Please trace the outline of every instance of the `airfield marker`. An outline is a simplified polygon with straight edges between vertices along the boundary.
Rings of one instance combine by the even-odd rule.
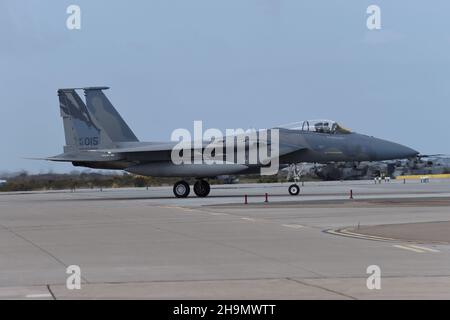
[[[246,194],[244,197],[244,204],[247,205],[248,203],[248,197]]]
[[[266,203],[270,202],[268,200],[268,193],[265,193],[265,203]]]
[[[350,199],[353,199],[353,191],[351,188],[350,193]]]

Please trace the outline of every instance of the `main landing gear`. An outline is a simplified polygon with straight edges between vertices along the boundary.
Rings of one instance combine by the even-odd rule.
[[[184,181],[180,181],[176,183],[175,184],[173,188],[174,195],[178,198],[185,198],[189,195],[190,191],[190,187],[188,183]]]
[[[199,197],[205,197],[209,195],[210,191],[210,186],[208,182],[204,180],[198,180],[194,185],[194,193]]]
[[[173,188],[174,195],[178,198],[187,198],[190,192],[190,188],[189,184],[185,181],[180,181],[176,183],[175,184]],[[210,186],[208,182],[204,180],[198,180],[194,185],[193,190],[194,188],[194,193],[199,197],[205,197],[209,195],[210,191]]]

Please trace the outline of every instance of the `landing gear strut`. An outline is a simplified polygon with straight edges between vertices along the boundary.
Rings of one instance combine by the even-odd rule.
[[[288,176],[288,180],[292,177],[295,183],[289,186],[288,190],[290,195],[298,195],[300,192],[300,186],[299,188],[298,182],[300,182],[302,174],[303,174],[304,170],[304,165],[302,164],[300,169],[297,164],[291,164],[289,168]]]
[[[189,195],[190,191],[190,187],[188,183],[185,181],[180,181],[174,184],[173,191],[174,193],[177,198],[185,198]]]
[[[209,195],[210,191],[210,186],[208,182],[204,180],[198,180],[194,185],[194,193],[199,197],[205,197]]]

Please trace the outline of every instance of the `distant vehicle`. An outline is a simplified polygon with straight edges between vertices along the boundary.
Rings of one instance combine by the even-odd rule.
[[[210,192],[210,185],[205,179],[225,175],[237,175],[258,173],[264,165],[247,163],[227,162],[220,164],[174,164],[170,154],[178,142],[140,142],[104,94],[107,87],[96,87],[92,88],[82,88],[86,97],[86,105],[74,89],[58,89],[61,115],[63,119],[66,145],[62,154],[44,159],[51,161],[70,162],[75,166],[79,166],[100,169],[117,169],[144,176],[197,178],[193,191],[200,197],[206,197]],[[339,161],[375,161],[416,157],[418,152],[406,146],[369,136],[352,132],[344,128],[335,121],[320,120],[318,121],[305,121],[288,125],[275,127],[279,133],[279,154],[278,158],[280,166],[294,166],[298,163],[327,163]],[[175,184],[173,190],[176,197],[187,197],[190,192],[190,185],[183,179]],[[267,143],[259,139],[245,145],[247,151],[261,148],[259,143]],[[296,183],[289,187],[289,194],[297,195],[301,189]],[[191,154],[201,152],[210,143],[203,141],[201,145],[202,150],[190,149]],[[226,137],[226,139],[235,139],[235,137]],[[298,178],[298,172],[294,175]]]
[[[8,182],[5,180],[0,180],[0,185],[6,184]]]

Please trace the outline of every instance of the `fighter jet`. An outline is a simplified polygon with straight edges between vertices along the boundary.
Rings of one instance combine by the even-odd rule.
[[[186,198],[191,191],[186,179],[193,178],[197,180],[193,187],[195,194],[199,197],[207,197],[211,191],[207,179],[223,175],[255,174],[270,164],[262,161],[255,163],[249,161],[249,154],[251,150],[273,145],[271,132],[278,132],[276,159],[280,167],[294,166],[298,163],[327,163],[341,161],[374,161],[411,158],[417,156],[418,152],[406,146],[347,130],[336,122],[327,120],[306,121],[279,126],[266,130],[266,137],[270,135],[270,139],[262,140],[260,132],[254,140],[245,138],[245,162],[238,162],[236,156],[221,163],[173,163],[173,150],[179,145],[179,141],[155,142],[141,142],[122,118],[103,92],[109,87],[90,87],[82,88],[58,89],[61,116],[63,120],[66,144],[62,154],[44,159],[59,162],[70,162],[75,166],[99,169],[122,170],[138,175],[160,177],[183,177],[173,187],[174,195],[179,198]],[[192,154],[203,152],[212,141],[203,141],[199,144],[193,143]],[[298,195],[300,191],[298,184],[294,182],[288,190],[291,195]],[[84,90],[86,104],[78,94],[77,90]],[[227,136],[222,141],[230,141],[236,138]],[[271,152],[268,159],[275,162],[275,157]],[[180,154],[187,150],[183,149]],[[221,151],[225,152],[225,147]]]

